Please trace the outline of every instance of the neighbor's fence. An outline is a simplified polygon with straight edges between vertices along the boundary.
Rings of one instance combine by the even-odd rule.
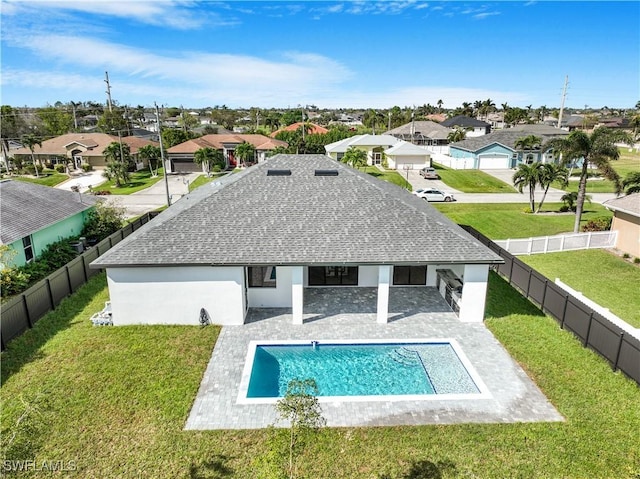
[[[574,250],[600,248],[611,248],[615,247],[617,235],[617,231],[604,231],[602,232],[595,232],[564,234],[560,235],[528,238],[526,239],[516,239],[498,240],[494,243],[514,255],[519,255],[556,252]]]
[[[101,271],[89,268],[90,263],[108,250],[155,217],[159,213],[151,212],[135,220],[89,249],[21,294],[17,295],[6,302],[0,305],[0,343],[3,351],[7,343],[35,325],[46,313],[55,309],[63,299],[74,292],[91,278]]]
[[[503,258],[505,262],[497,266],[497,271],[525,296],[558,322],[561,328],[571,331],[583,344],[600,354],[611,364],[614,371],[620,370],[640,385],[640,340],[583,303],[553,282],[471,227],[462,225],[465,230]]]

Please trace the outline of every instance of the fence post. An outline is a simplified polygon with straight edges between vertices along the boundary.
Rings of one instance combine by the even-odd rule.
[[[515,256],[511,258],[511,262],[510,267],[508,281],[509,279],[509,284],[511,284],[512,280],[513,267],[515,258]]]
[[[85,284],[88,280],[88,276],[86,271],[86,267],[85,256],[81,254],[83,271],[84,280]]]
[[[561,329],[564,329],[564,325],[565,321],[567,306],[568,306],[569,294],[566,294],[565,297],[565,303],[564,305],[563,312],[561,320]]]
[[[529,294],[530,288],[531,278],[533,269],[531,267],[529,270],[527,286],[526,291],[526,298],[529,298]]]
[[[72,294],[73,292],[72,284],[71,279],[69,268],[66,264],[65,267],[67,279],[69,290],[69,294]]]
[[[108,237],[109,249],[111,249],[113,247],[112,240],[111,236]]]
[[[619,361],[620,353],[624,335],[625,334],[624,331],[620,333],[620,337],[618,349],[613,367],[613,372],[617,371],[618,361]]]
[[[544,285],[542,298],[541,303],[541,309],[544,313],[544,305],[546,297],[546,294],[548,286],[548,279],[545,279]]]
[[[28,303],[26,297],[26,295],[22,294],[22,297],[26,315],[27,323],[29,328],[33,328],[33,324],[31,318],[30,311],[29,313]]]
[[[583,346],[586,347],[588,346],[588,341],[591,327],[593,320],[593,313],[594,315],[593,309],[590,314],[588,326],[587,330],[586,335]]]
[[[55,310],[55,304],[51,286],[49,278],[46,278],[46,282],[49,298],[52,310]]]

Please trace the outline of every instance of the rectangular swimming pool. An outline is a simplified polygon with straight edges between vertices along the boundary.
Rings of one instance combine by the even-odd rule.
[[[387,400],[413,398],[476,397],[484,393],[484,387],[458,345],[453,339],[442,340],[344,341],[254,341],[250,344],[238,398],[238,402],[251,402],[265,400],[276,400],[284,395],[288,384],[293,379],[315,379],[319,389],[319,399],[362,400]]]

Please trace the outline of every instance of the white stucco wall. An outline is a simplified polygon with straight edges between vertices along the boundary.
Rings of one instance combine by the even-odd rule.
[[[277,266],[276,269],[276,288],[248,288],[248,301],[249,307],[292,307],[292,267]]]
[[[416,156],[411,156],[405,155],[403,156],[387,155],[387,157],[389,168],[399,170],[403,170],[405,165],[409,165],[414,170],[422,168],[426,166],[430,166],[430,158],[428,155]]]
[[[244,267],[210,267],[166,267],[110,268],[106,270],[114,325],[147,324],[172,324],[199,325],[200,308],[205,308],[213,324],[230,325],[239,325],[244,323],[245,312],[244,283]]]
[[[462,297],[460,304],[459,318],[461,322],[482,322],[484,318],[489,265],[479,265],[469,264],[464,266]]]

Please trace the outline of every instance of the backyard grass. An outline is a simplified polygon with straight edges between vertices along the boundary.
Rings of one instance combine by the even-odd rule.
[[[470,225],[489,238],[494,239],[524,238],[559,234],[573,231],[575,216],[570,213],[557,213],[562,204],[556,203],[544,203],[542,214],[533,214],[523,213],[528,205],[509,203],[481,204],[460,203],[454,204],[435,204],[431,204],[456,223]],[[592,219],[602,217],[611,217],[612,213],[599,204],[595,203],[585,203],[585,211],[582,216],[582,225]]]
[[[440,176],[442,181],[450,187],[465,193],[513,193],[517,190],[512,186],[503,182],[491,175],[479,170],[457,170],[448,168],[438,164],[434,163],[434,167]]]
[[[2,436],[4,443],[16,432],[14,442],[4,450],[6,460],[75,461],[63,477],[238,478],[267,477],[259,475],[259,465],[269,458],[270,430],[183,431],[184,425],[219,332],[219,327],[140,326],[120,327],[92,327],[88,318],[101,308],[107,297],[105,276],[100,274],[9,346],[2,356]],[[637,435],[640,422],[640,387],[620,373],[613,373],[609,364],[564,331],[493,273],[490,278],[486,324],[567,420],[557,423],[476,424],[403,427],[323,428],[298,454],[297,478],[370,478],[374,479],[443,478],[637,478],[640,473],[640,442]],[[22,472],[19,477],[42,477],[42,472]]]
[[[402,175],[396,171],[390,170],[385,170],[383,171],[376,167],[372,166],[367,166],[363,171],[379,179],[390,182],[408,190],[412,192],[412,187]]]
[[[28,176],[11,176],[7,179],[11,179],[40,185],[53,187],[69,179],[69,175],[61,173],[45,171],[47,172],[41,174],[40,178]]]
[[[610,163],[623,179],[628,173],[640,171],[640,151],[633,149],[630,151],[629,151],[630,147],[619,148],[620,158],[616,161]]]
[[[518,256],[521,260],[528,264],[551,280],[559,279],[597,303],[609,309],[615,314],[635,327],[640,329],[640,297],[637,292],[640,284],[640,267],[629,263],[609,252],[597,249],[566,252]]]
[[[130,179],[128,184],[116,188],[114,180],[110,180],[100,185],[95,188],[96,191],[109,191],[113,195],[128,195],[147,188],[151,186],[159,181],[163,180],[163,168],[159,168],[157,177],[152,177],[151,172],[147,169],[130,173]]]
[[[208,177],[205,175],[199,175],[194,181],[189,184],[189,192],[190,192],[205,184],[209,183],[214,180],[214,177]]]

